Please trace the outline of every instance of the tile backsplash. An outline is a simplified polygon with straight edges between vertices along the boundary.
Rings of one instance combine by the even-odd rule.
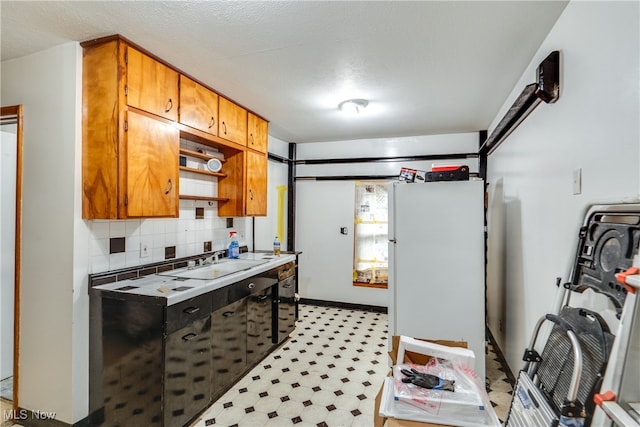
[[[95,220],[87,221],[90,229],[90,274],[164,261],[165,257],[165,248],[175,246],[175,257],[180,258],[204,253],[205,242],[211,242],[213,251],[227,249],[230,229],[237,231],[240,245],[246,245],[251,223],[250,218],[234,217],[234,228],[227,228],[227,218],[217,216],[217,205],[209,206],[207,202],[186,200],[180,200],[180,218],[147,219],[141,220]],[[116,253],[110,253],[110,241],[115,238],[125,238],[125,251]],[[204,218],[196,219],[196,207],[204,207]]]
[[[236,218],[217,217],[217,202],[212,202],[193,200],[180,200],[179,211],[179,218],[173,218],[134,220],[88,220],[90,231],[90,274],[164,261],[168,257],[181,258],[204,253],[205,243],[210,243],[213,251],[226,249],[228,245],[229,230],[237,231],[240,245],[248,245],[246,238],[251,232],[251,218],[240,217]],[[187,171],[180,171],[179,194],[208,197],[215,197],[218,192],[218,177]],[[222,158],[222,154],[216,150],[181,138],[181,147]],[[205,161],[191,156],[186,156],[183,164],[191,169],[205,170]],[[115,252],[113,246],[114,242],[118,246]],[[122,250],[122,238],[124,238],[124,250]]]

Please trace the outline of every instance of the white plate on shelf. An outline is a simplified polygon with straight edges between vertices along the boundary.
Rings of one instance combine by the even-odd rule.
[[[212,158],[207,162],[206,166],[209,171],[214,172],[218,172],[222,169],[222,164],[220,160],[216,158]]]

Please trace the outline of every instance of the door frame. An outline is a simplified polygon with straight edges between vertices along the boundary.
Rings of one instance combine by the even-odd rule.
[[[23,105],[13,105],[15,106],[0,107],[0,124],[16,123],[16,195],[15,220],[14,288],[14,323],[13,364],[13,409],[17,412],[19,405],[18,401],[19,379],[19,348],[20,338],[19,334],[20,308],[21,262],[22,212],[22,178],[23,126]]]

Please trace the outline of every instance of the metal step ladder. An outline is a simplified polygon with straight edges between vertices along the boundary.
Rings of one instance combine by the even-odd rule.
[[[616,275],[616,279],[627,290],[627,294],[611,354],[603,380],[600,392],[593,397],[597,407],[591,427],[640,427],[640,306],[639,302],[640,282],[640,256],[635,256],[634,266],[625,271]]]

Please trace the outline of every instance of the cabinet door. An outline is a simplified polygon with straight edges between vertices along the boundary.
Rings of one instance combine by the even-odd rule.
[[[264,357],[271,348],[273,331],[272,326],[273,321],[272,316],[273,303],[272,294],[272,287],[253,294],[248,297],[247,304],[247,365],[250,365]]]
[[[217,399],[244,371],[246,367],[247,332],[247,319],[246,314],[247,300],[244,298],[217,310],[212,313],[212,333],[211,337],[212,347],[212,400]]]
[[[213,135],[217,135],[218,129],[218,95],[214,92],[194,81],[182,75],[180,77],[180,96],[179,121],[183,124]]]
[[[177,121],[178,101],[178,73],[165,65],[142,53],[133,48],[127,47],[127,101],[128,105],[141,109],[173,121]]]
[[[251,113],[248,113],[248,123],[247,146],[258,151],[265,153],[267,152],[268,126],[267,122]]]
[[[211,393],[211,317],[195,320],[190,325],[167,335],[165,343],[164,390],[164,426],[179,426],[184,425],[195,415],[209,405]]]
[[[219,101],[219,113],[220,121],[218,135],[223,138],[244,146],[247,144],[247,110],[220,96]]]
[[[124,101],[120,94],[124,92],[123,88],[119,90],[119,70],[122,65],[119,61],[121,55],[116,41],[85,48],[83,52],[83,79],[82,83],[83,109],[82,140],[83,178],[82,194],[83,198],[83,219],[118,219],[118,154],[122,149],[121,135],[123,131],[123,118],[119,113]]]
[[[290,334],[294,331],[296,318],[295,311],[296,307],[295,296],[295,276],[292,276],[279,283],[277,288],[278,292],[276,299],[277,303],[275,313],[273,339],[273,344],[279,344],[288,338]]]
[[[178,217],[179,149],[179,131],[173,126],[138,113],[129,111],[127,120],[126,169],[126,188],[125,199],[126,217]]]
[[[263,154],[247,151],[246,155],[247,169],[246,209],[246,216],[262,216],[266,215],[267,201],[267,157]]]

